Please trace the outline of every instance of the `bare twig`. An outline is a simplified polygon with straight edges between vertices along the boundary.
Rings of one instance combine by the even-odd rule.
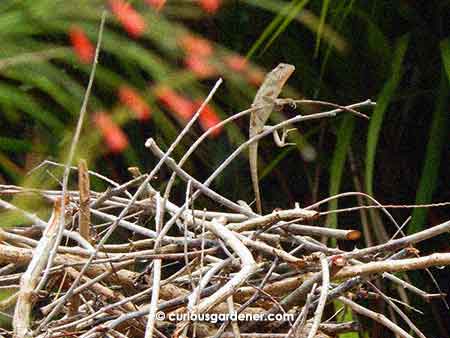
[[[153,262],[153,276],[152,293],[150,307],[145,334],[145,338],[152,338],[155,322],[156,317],[157,307],[159,297],[161,274],[161,259],[155,259]],[[163,202],[159,194],[156,195],[157,203],[157,210],[155,219],[156,229],[157,234],[160,231],[163,218]],[[159,248],[155,248],[156,250]]]
[[[38,245],[33,253],[33,257],[25,272],[20,279],[20,288],[14,313],[13,323],[14,333],[14,337],[21,338],[29,337],[31,328],[31,313],[33,305],[36,301],[36,294],[35,289],[39,282],[39,278],[46,265],[49,258],[50,250],[54,244],[57,238],[59,217],[62,211],[60,207],[60,201],[56,201],[53,212],[48,222],[48,225],[41,238]]]
[[[434,266],[441,266],[450,265],[450,253],[436,253],[431,255],[418,258],[403,259],[397,260],[389,260],[356,265],[345,267],[338,272],[334,277],[337,279],[384,272],[398,272],[403,271],[423,269]]]
[[[328,266],[328,262],[325,255],[321,252],[319,255],[322,271],[322,283],[321,292],[318,304],[315,313],[313,321],[307,338],[313,338],[316,334],[318,329],[321,322],[322,316],[326,303],[328,292],[330,280],[330,275]]]
[[[62,238],[65,226],[66,195],[71,165],[79,139],[81,132],[87,109],[87,106],[94,80],[98,61],[98,57],[102,40],[104,26],[106,18],[106,11],[103,11],[101,19],[94,59],[88,83],[79,115],[79,117],[76,128],[69,151],[68,157],[65,165],[62,183],[62,197],[60,201],[61,205],[61,212],[59,216],[58,233],[55,241],[49,255],[47,265],[43,276],[37,286],[37,290],[40,290],[45,284],[49,275],[54,258],[57,254],[57,250]]]
[[[359,314],[366,316],[388,328],[398,335],[402,337],[409,338],[414,338],[407,333],[407,332],[391,321],[386,317],[384,315],[365,308],[349,299],[342,296],[338,298],[342,303],[348,306],[354,311]]]
[[[78,184],[80,193],[79,212],[79,231],[81,236],[90,242],[90,206],[89,208],[90,200],[90,185],[89,176],[87,168],[87,164],[85,160],[80,160],[79,164],[78,177]]]

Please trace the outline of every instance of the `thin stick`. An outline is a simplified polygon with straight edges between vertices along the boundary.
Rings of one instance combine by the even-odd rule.
[[[426,338],[426,337],[414,324],[404,312],[386,295],[373,284],[372,282],[368,281],[368,284],[384,299],[405,322],[420,338]]]
[[[13,205],[5,201],[0,199],[0,206],[6,209],[20,212],[22,215],[32,222],[38,227],[45,230],[48,224],[34,214],[32,214]],[[81,237],[79,233],[67,230],[64,230],[63,234],[67,237],[75,241],[82,247],[92,252],[94,250],[91,244]]]
[[[88,241],[90,241],[90,206],[89,208],[90,200],[90,183],[86,160],[80,159],[78,166],[78,185],[80,194],[79,201],[79,218],[78,216],[79,224],[79,231],[80,235]],[[79,309],[80,301],[79,296],[74,295],[70,301],[70,305],[68,308],[68,315],[69,317],[77,314]]]
[[[393,240],[386,243],[358,250],[353,250],[352,252],[348,252],[342,255],[347,259],[362,257],[367,255],[379,253],[384,252],[394,251],[423,241],[439,235],[449,231],[450,229],[450,221],[448,221],[432,227],[421,231],[414,234]]]
[[[80,193],[79,202],[79,231],[81,236],[90,242],[90,206],[89,208],[90,200],[90,184],[88,171],[86,162],[83,158],[79,163],[78,177],[79,181],[78,184]]]
[[[188,245],[188,226],[185,221],[183,223],[184,228],[183,226],[184,243],[183,247],[184,259],[185,266],[189,266]],[[188,206],[189,209],[189,202],[191,191],[191,187],[192,181],[188,181],[186,189],[186,195],[185,202]],[[194,280],[193,282],[192,277],[190,269],[189,268],[188,273],[190,275],[191,281],[191,285],[193,291],[195,289]],[[204,245],[203,236],[202,238],[202,246],[201,260],[203,260],[204,252],[203,254]]]
[[[348,278],[356,276],[365,275],[383,272],[398,272],[412,270],[424,269],[435,266],[441,266],[450,265],[450,253],[437,253],[418,258],[414,258],[373,262],[351,266],[347,266],[341,269],[333,278],[339,279]]]
[[[44,160],[42,163],[28,172],[27,175],[29,175],[37,170],[42,167],[47,165],[48,164],[58,167],[65,167],[65,165],[60,163],[48,160]],[[109,178],[96,172],[89,170],[88,173],[93,176],[97,177],[102,180],[112,185],[112,186],[119,187],[120,185],[116,182]],[[78,170],[78,166],[71,166],[70,169],[73,170]],[[124,193],[128,194],[130,198],[131,197],[130,193],[126,192]]]
[[[192,308],[192,313],[203,313],[212,307],[225,299],[234,292],[237,287],[243,284],[250,275],[255,272],[257,265],[251,253],[243,243],[236,238],[235,234],[226,228],[216,220],[214,220],[209,224],[207,223],[206,227],[217,236],[223,240],[227,245],[231,247],[241,260],[242,265],[242,269],[220,289],[216,293],[200,302],[200,303]]]
[[[407,332],[391,321],[386,317],[383,314],[372,311],[358,304],[347,298],[341,296],[337,298],[343,303],[351,308],[355,312],[362,315],[366,316],[388,328],[394,332],[394,333],[406,338],[414,338],[407,333]]]
[[[312,325],[308,334],[308,338],[313,338],[316,334],[319,328],[326,303],[330,281],[330,275],[327,258],[322,252],[319,255],[322,271],[322,284],[320,296],[318,304],[315,313]]]
[[[405,281],[399,278],[392,274],[388,273],[383,273],[382,275],[383,277],[388,279],[395,283],[399,284],[402,288],[406,289],[418,295],[423,298],[426,302],[428,302],[432,299],[445,297],[445,294],[440,293],[434,294],[430,294]]]
[[[87,109],[87,106],[89,99],[95,76],[96,69],[98,61],[98,57],[100,49],[107,12],[103,10],[102,14],[95,52],[95,56],[93,62],[89,80],[81,107],[77,124],[70,148],[68,157],[66,162],[63,176],[62,185],[61,212],[59,216],[58,232],[56,240],[52,249],[51,249],[47,264],[44,274],[35,290],[38,291],[44,286],[48,278],[52,264],[57,253],[57,249],[61,241],[65,226],[66,195],[71,165],[75,154],[75,150],[78,143],[81,132]]]
[[[40,276],[46,265],[49,258],[49,252],[57,238],[58,228],[57,226],[61,210],[60,207],[60,200],[56,201],[52,215],[49,220],[48,225],[43,234],[36,249],[33,251],[33,255],[29,265],[20,280],[20,288],[14,313],[13,321],[14,337],[19,338],[29,337],[31,324],[31,316],[33,304],[36,300],[35,293],[35,289],[39,282]]]
[[[234,337],[238,338],[242,338],[241,337],[239,326],[237,322],[233,320],[234,321],[231,321],[232,330],[234,335]],[[233,297],[232,295],[227,298],[227,304],[229,312],[230,315],[235,312],[234,307]]]
[[[301,330],[305,323],[311,304],[311,300],[315,292],[315,287],[314,285],[310,292],[307,296],[305,304],[302,309],[300,313],[292,326],[288,332],[286,338],[290,338],[297,332]]]
[[[160,286],[161,276],[161,259],[154,259],[153,262],[153,274],[152,293],[150,306],[146,329],[145,332],[145,338],[152,338],[155,323],[157,308],[159,297]],[[156,216],[155,217],[156,231],[159,232],[160,230],[163,217],[163,202],[158,192],[156,196],[157,204]],[[156,251],[159,248],[155,248]]]
[[[202,191],[206,195],[221,204],[229,208],[234,211],[251,217],[256,215],[256,214],[241,206],[231,201],[220,195],[191,176],[177,165],[175,161],[172,158],[168,157],[165,162],[170,168],[184,180],[187,182],[191,182],[194,187]],[[150,138],[144,145],[151,150],[153,154],[161,159],[164,155],[163,151],[159,148],[154,140]]]

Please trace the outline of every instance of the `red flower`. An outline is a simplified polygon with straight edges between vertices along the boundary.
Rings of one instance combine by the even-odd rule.
[[[166,1],[167,0],[145,0],[145,1],[149,6],[154,7],[157,11],[161,10],[164,5],[165,5]]]
[[[206,131],[217,124],[221,122],[221,120],[217,113],[215,112],[213,108],[208,105],[207,104],[201,112],[199,118],[199,122],[202,129]],[[212,137],[217,137],[222,131],[222,127],[218,127],[217,129],[214,129],[210,135]],[[201,106],[202,102],[200,101],[195,101],[196,109],[197,109]]]
[[[205,39],[200,38],[187,34],[182,36],[179,40],[179,44],[184,50],[187,54],[205,57],[211,56],[213,52],[213,47],[209,41]]]
[[[178,94],[170,88],[165,86],[161,86],[155,89],[155,94],[162,103],[169,109],[176,113],[178,117],[185,121],[189,120],[195,112],[195,107],[192,101]]]
[[[82,28],[78,26],[72,26],[69,31],[69,37],[75,53],[81,63],[90,64],[94,60],[95,54],[95,48],[87,36]]]
[[[130,4],[125,2],[122,0],[109,0],[109,4],[113,13],[122,25],[123,27],[132,37],[137,38],[143,33],[146,27],[146,24],[143,18]]]
[[[264,79],[265,74],[261,71],[256,69],[251,69],[246,75],[247,81],[251,84],[257,87],[259,87],[262,83]]]
[[[224,62],[226,63],[228,67],[237,72],[242,72],[246,70],[247,68],[247,60],[243,57],[239,55],[233,54],[234,55],[229,55],[224,58]]]
[[[200,7],[204,8],[202,9],[208,13],[213,14],[218,10],[221,4],[221,1],[219,0],[199,0]]]
[[[184,61],[186,65],[186,67],[190,70],[196,75],[201,78],[207,78],[217,74],[217,70],[210,64],[208,62],[206,58],[192,54],[186,57]]]
[[[136,118],[142,121],[147,120],[150,118],[151,111],[148,105],[135,89],[124,85],[119,88],[118,92],[118,96],[121,103],[127,107],[135,114]]]
[[[97,112],[94,116],[94,122],[99,129],[110,151],[114,153],[119,153],[123,151],[128,145],[128,139],[124,132],[120,128],[110,117],[107,113],[103,112]]]

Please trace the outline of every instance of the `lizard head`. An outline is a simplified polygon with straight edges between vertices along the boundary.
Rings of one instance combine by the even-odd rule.
[[[271,71],[271,73],[275,76],[273,77],[277,77],[277,82],[280,83],[284,84],[287,80],[292,74],[295,70],[295,66],[285,63],[280,63],[276,68]]]

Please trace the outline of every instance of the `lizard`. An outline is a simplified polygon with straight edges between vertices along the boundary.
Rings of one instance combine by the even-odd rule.
[[[249,140],[264,130],[265,124],[269,117],[275,107],[275,101],[280,93],[284,85],[295,69],[293,65],[281,63],[267,74],[262,84],[258,90],[252,104],[252,107],[262,107],[253,111],[252,110],[250,117]],[[262,210],[261,199],[258,181],[258,140],[249,145],[249,161],[251,178],[256,201],[256,209],[258,214],[262,214]],[[277,136],[275,140],[280,139]],[[284,136],[282,140],[284,143]]]

